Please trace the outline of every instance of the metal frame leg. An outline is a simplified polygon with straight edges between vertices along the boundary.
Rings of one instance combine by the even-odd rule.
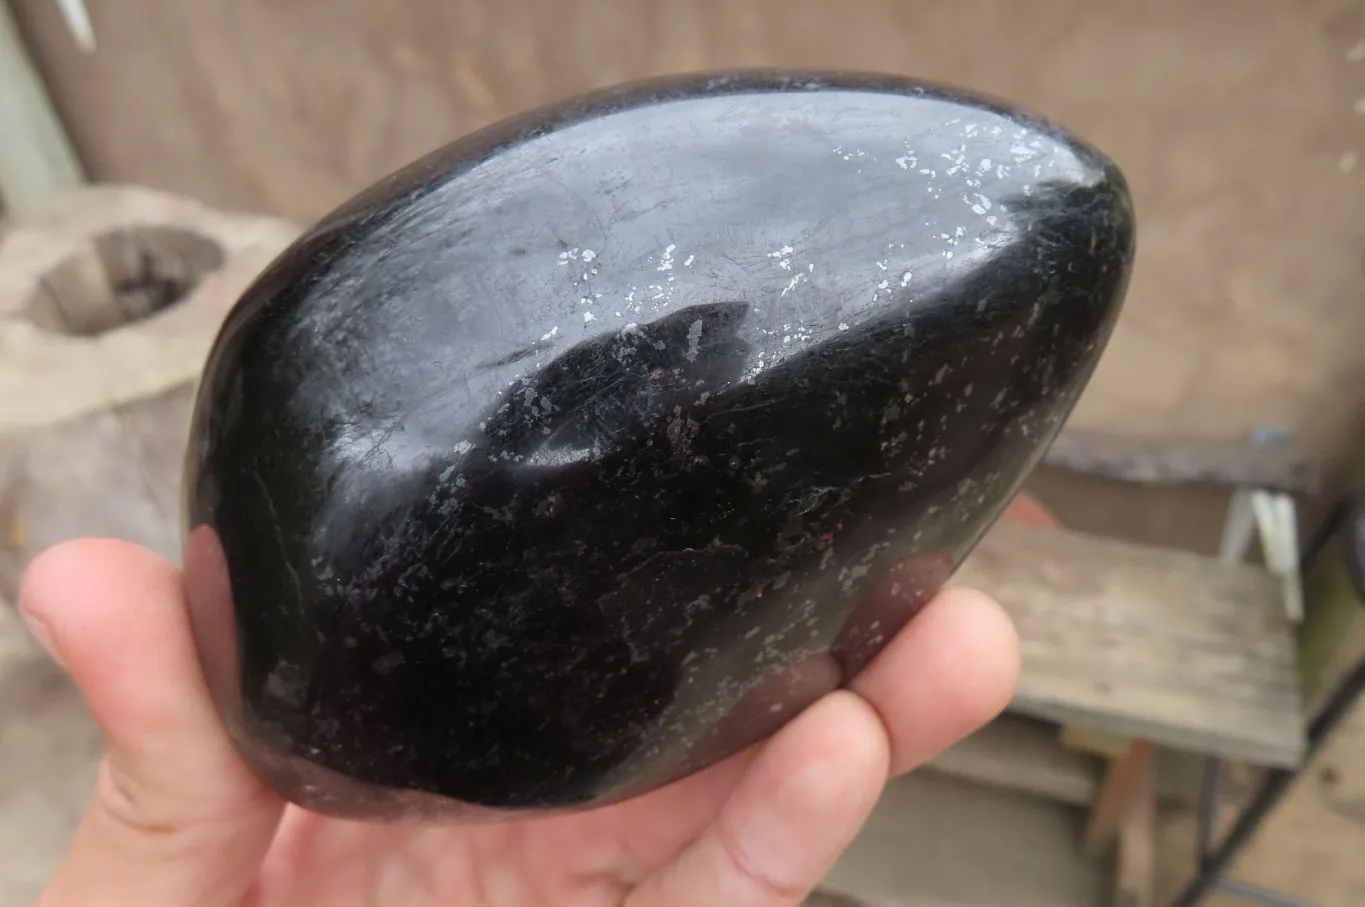
[[[1306,755],[1299,769],[1275,769],[1268,773],[1256,793],[1221,843],[1208,850],[1201,850],[1198,873],[1173,903],[1172,907],[1195,907],[1211,890],[1222,890],[1275,907],[1314,907],[1310,904],[1272,892],[1224,879],[1224,874],[1264,820],[1275,808],[1293,783],[1365,693],[1365,659],[1362,659],[1343,681],[1309,728]],[[1211,837],[1212,818],[1217,806],[1217,788],[1212,791],[1204,790],[1202,798],[1200,840],[1202,848]]]

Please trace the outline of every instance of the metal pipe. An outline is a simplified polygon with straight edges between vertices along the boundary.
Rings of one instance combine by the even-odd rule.
[[[1271,770],[1264,779],[1257,792],[1220,845],[1201,864],[1194,878],[1174,901],[1171,907],[1195,907],[1202,898],[1221,883],[1223,875],[1265,818],[1277,805],[1300,771],[1280,768]],[[1310,725],[1307,736],[1307,749],[1303,764],[1308,764],[1335,730],[1349,715],[1352,708],[1365,690],[1365,659],[1362,659],[1342,682],[1319,714]]]
[[[1269,890],[1255,886],[1229,880],[1221,880],[1217,886],[1218,890],[1240,897],[1259,902],[1274,907],[1318,907],[1316,905]]]

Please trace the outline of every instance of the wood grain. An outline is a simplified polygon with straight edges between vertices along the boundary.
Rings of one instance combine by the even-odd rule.
[[[1019,712],[1175,747],[1268,765],[1294,765],[1302,758],[1304,743],[1293,631],[1280,606],[1278,586],[1266,571],[1251,565],[1224,565],[1199,555],[1068,532],[999,525],[990,532],[955,576],[952,584],[983,589],[999,598],[1014,619],[1021,637],[1023,671],[1013,708]]]
[[[1102,856],[1118,837],[1121,828],[1138,807],[1140,799],[1152,796],[1151,784],[1152,770],[1152,746],[1146,741],[1138,740],[1131,743],[1126,753],[1109,761],[1099,795],[1090,813],[1084,838],[1084,849],[1092,856]]]
[[[1143,485],[1215,484],[1225,486],[1244,486],[1284,492],[1315,493],[1321,485],[1321,465],[1308,453],[1291,445],[1258,445],[1236,440],[1163,439],[1072,430],[1059,437],[1044,457],[1047,465],[1092,476]]]
[[[1118,828],[1114,883],[1114,907],[1155,907],[1154,890],[1156,879],[1156,800],[1153,788],[1153,771],[1150,764],[1137,780],[1131,803]]]

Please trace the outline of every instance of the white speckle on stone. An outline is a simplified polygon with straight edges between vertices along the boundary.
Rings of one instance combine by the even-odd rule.
[[[691,267],[695,259],[695,253],[687,257],[683,264],[686,267]]]
[[[597,253],[591,249],[582,249],[581,258],[584,262],[591,262],[597,257]]]
[[[559,328],[555,326],[541,336],[541,341],[548,341],[557,335]]]
[[[842,331],[846,331],[849,329],[849,325],[845,322],[840,322],[838,325],[838,330],[842,332]]]
[[[461,440],[454,445],[453,452],[458,455],[462,455],[467,453],[473,449],[473,444],[466,440]]]
[[[900,282],[900,286],[904,287],[908,286],[912,278],[912,272],[907,270],[901,275]]]
[[[660,257],[660,262],[657,268],[658,271],[668,271],[672,269],[673,265],[673,253],[676,248],[676,244],[669,244],[663,251]]]
[[[585,311],[583,314],[583,319],[585,324],[591,322],[595,320],[595,315],[590,311]]]
[[[699,318],[690,324],[687,333],[688,346],[685,356],[689,362],[695,362],[699,352],[699,346],[703,328],[703,321]]]

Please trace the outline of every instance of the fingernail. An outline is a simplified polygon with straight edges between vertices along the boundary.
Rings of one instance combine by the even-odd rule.
[[[52,659],[65,669],[66,666],[56,648],[51,630],[45,622],[22,608],[18,608],[20,615],[31,636],[37,640]]]

